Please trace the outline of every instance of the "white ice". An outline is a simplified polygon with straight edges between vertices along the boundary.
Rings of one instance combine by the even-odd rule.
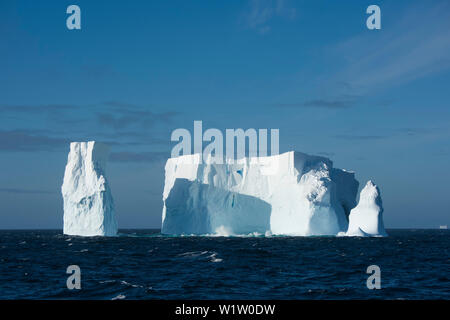
[[[200,154],[189,155],[168,159],[165,168],[165,182],[163,196],[162,233],[167,234],[247,234],[254,233],[280,235],[334,235],[347,230],[350,210],[356,205],[356,196],[358,184],[354,177],[354,173],[334,168],[332,161],[324,157],[312,156],[303,153],[290,151],[279,155],[255,158],[245,158],[232,162],[228,160],[226,164],[215,164],[211,157],[199,164]]]
[[[93,141],[88,142],[71,142],[62,188],[62,192],[64,204],[64,226],[63,230],[64,234],[84,236],[115,236],[117,233],[117,223],[115,217],[114,204],[110,188],[107,180],[105,176],[105,169],[109,153],[109,149],[106,145]]]
[[[378,187],[371,181],[368,181],[366,185],[361,191],[358,205],[353,209],[351,211],[349,218],[349,226],[346,235],[349,236],[387,236],[384,226],[383,219],[383,209],[380,191]]]

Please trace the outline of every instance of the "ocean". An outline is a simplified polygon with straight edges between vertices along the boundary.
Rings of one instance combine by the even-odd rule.
[[[346,299],[450,299],[449,261],[450,230],[390,229],[388,238],[306,237],[203,237],[197,236],[173,237],[161,235],[158,230],[120,230],[120,236],[111,238],[97,237],[88,238],[62,235],[61,230],[0,230],[0,299]],[[369,265],[379,266],[381,273],[381,289],[368,290],[366,283],[369,276],[366,272]],[[76,265],[80,268],[81,289],[68,290],[66,283],[69,276],[66,272],[69,265]]]

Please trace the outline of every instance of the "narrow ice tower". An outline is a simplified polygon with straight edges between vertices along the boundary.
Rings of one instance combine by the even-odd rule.
[[[349,217],[349,226],[346,236],[388,236],[384,228],[383,217],[383,210],[381,197],[379,188],[371,181],[369,180],[366,185],[361,191],[358,205],[353,209],[351,211]]]
[[[109,153],[109,149],[107,145],[93,141],[87,142],[71,142],[62,188],[62,192],[64,204],[64,226],[63,230],[64,234],[84,236],[115,236],[117,233],[117,223],[115,217],[113,200],[110,188],[105,176],[105,169]]]

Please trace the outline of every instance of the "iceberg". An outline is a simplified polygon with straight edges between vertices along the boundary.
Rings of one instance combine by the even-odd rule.
[[[109,154],[109,148],[104,144],[93,141],[87,142],[71,142],[62,188],[62,193],[64,205],[64,222],[63,233],[68,235],[91,236],[115,236],[117,233],[117,223],[115,217],[113,197],[107,180],[105,174],[106,165]]]
[[[268,203],[255,197],[250,196],[218,188],[208,184],[203,184],[197,181],[190,181],[186,179],[177,179],[166,201],[166,210],[171,218],[165,220],[163,233],[174,234],[180,233],[180,223],[182,223],[182,234],[209,234],[211,233],[223,235],[248,233],[249,229],[255,232],[264,233],[270,229],[270,216],[271,208]],[[246,212],[250,209],[253,211],[251,215]]]
[[[358,205],[353,209],[351,211],[349,217],[349,226],[346,235],[349,236],[358,236],[362,237],[367,236],[387,236],[384,226],[383,219],[383,209],[380,191],[378,187],[373,182],[369,180],[366,185],[361,191]]]
[[[256,233],[261,234],[309,236],[316,235],[336,235],[347,230],[350,211],[356,204],[356,196],[359,184],[355,178],[354,173],[341,169],[334,168],[332,161],[324,157],[308,155],[300,152],[291,151],[282,154],[264,157],[251,157],[234,160],[227,159],[225,163],[219,164],[211,157],[200,161],[201,154],[186,155],[168,159],[165,166],[165,181],[163,194],[162,233],[167,234],[248,234]]]

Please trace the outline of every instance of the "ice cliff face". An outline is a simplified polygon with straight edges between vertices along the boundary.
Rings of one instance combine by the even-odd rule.
[[[362,190],[360,194],[360,199],[358,205],[353,209],[351,211],[349,218],[349,226],[346,235],[349,236],[386,236],[387,234],[385,230],[382,216],[383,212],[382,202],[379,188],[371,181],[368,181],[366,185]]]
[[[106,164],[109,153],[109,149],[106,145],[93,141],[88,142],[71,142],[62,188],[62,192],[64,204],[64,234],[86,236],[115,236],[117,233],[117,223],[115,217],[113,200],[108,182],[105,176],[105,172]]]
[[[346,231],[348,226],[347,218],[355,203],[358,184],[354,177],[354,173],[335,168],[329,159],[291,151],[283,154],[261,158],[244,158],[233,163],[215,164],[210,158],[199,164],[199,154],[190,155],[167,159],[165,170],[165,183],[163,197],[162,234],[203,234],[224,233],[235,234],[262,233],[269,232],[282,235],[335,235],[341,231]]]

